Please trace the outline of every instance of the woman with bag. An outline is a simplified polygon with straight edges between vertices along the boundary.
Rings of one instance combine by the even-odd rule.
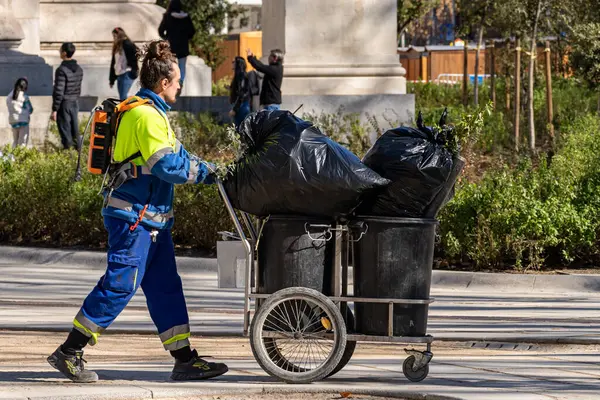
[[[125,100],[128,96],[129,91],[139,74],[139,69],[137,59],[137,46],[130,40],[125,32],[122,28],[117,27],[112,31],[113,39],[113,46],[109,80],[110,86],[112,89],[116,80],[120,100]]]

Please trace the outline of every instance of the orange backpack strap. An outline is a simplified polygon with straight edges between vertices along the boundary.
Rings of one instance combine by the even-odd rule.
[[[116,106],[115,110],[117,113],[121,113],[132,109],[138,106],[146,104],[151,103],[151,101],[137,96],[132,96],[122,102]]]
[[[122,117],[125,112],[142,105],[152,104],[152,101],[148,99],[144,99],[140,97],[136,96],[132,96],[120,103],[115,107],[115,112],[117,116],[116,121],[114,127],[114,134],[116,138],[116,133]]]

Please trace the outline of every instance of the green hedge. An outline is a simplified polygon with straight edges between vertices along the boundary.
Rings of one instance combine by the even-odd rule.
[[[436,122],[445,104],[450,103],[450,119],[459,123],[459,135],[469,136],[463,121],[479,121],[484,131],[467,147],[468,165],[453,199],[440,215],[440,238],[437,255],[449,263],[467,263],[475,268],[492,267],[540,268],[561,265],[567,266],[594,263],[599,252],[598,235],[600,227],[600,119],[594,115],[595,93],[579,88],[576,82],[557,80],[555,84],[558,147],[550,162],[543,153],[534,157],[512,153],[510,111],[500,109],[490,115],[479,110],[456,105],[460,95],[459,87],[442,87],[429,84],[410,85],[409,89],[417,94],[417,103],[429,125]],[[4,148],[3,153],[15,156],[15,162],[5,156],[0,162],[0,242],[62,246],[105,247],[106,238],[101,216],[100,177],[85,173],[82,182],[73,182],[76,152],[52,152]],[[213,249],[220,230],[232,230],[232,224],[215,187],[199,185],[176,186],[174,239],[179,246]],[[187,149],[211,160],[229,161],[235,153],[227,127],[217,124],[207,115],[178,114],[172,121]],[[346,145],[360,156],[370,146],[365,137],[374,131],[380,132],[395,122],[370,120],[367,124],[341,110],[333,115],[306,115],[336,140]],[[536,91],[536,108],[541,114],[543,105]],[[540,135],[545,135],[544,128],[540,128]],[[482,99],[488,89],[483,87]]]
[[[66,246],[104,247],[107,239],[100,213],[103,198],[98,194],[101,184],[101,178],[84,172],[82,181],[75,183],[74,178],[77,154],[73,151],[49,153],[33,150],[4,148],[5,159],[0,162],[0,207],[2,214],[0,221],[0,241],[4,243],[23,244],[41,244]],[[214,248],[218,230],[231,230],[231,223],[221,200],[215,187],[202,185],[181,185],[176,188],[176,223],[173,232],[177,245],[208,249]],[[16,161],[11,161],[7,156],[13,154]]]

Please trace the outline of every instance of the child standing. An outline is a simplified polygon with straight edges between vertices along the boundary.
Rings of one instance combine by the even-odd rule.
[[[9,124],[11,125],[13,132],[13,147],[22,146],[27,146],[29,137],[29,123],[33,108],[28,95],[26,94],[28,87],[28,82],[26,78],[19,78],[15,83],[14,88],[9,94],[6,100],[9,116]]]

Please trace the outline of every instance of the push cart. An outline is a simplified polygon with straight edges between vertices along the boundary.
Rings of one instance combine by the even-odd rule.
[[[270,375],[288,383],[309,383],[323,379],[340,371],[351,359],[357,342],[396,343],[424,346],[426,350],[406,349],[407,356],[403,364],[403,373],[411,382],[419,382],[427,377],[429,369],[428,365],[433,355],[431,351],[432,336],[423,334],[418,336],[395,336],[394,307],[428,306],[434,299],[380,298],[366,298],[349,295],[349,260],[352,255],[354,243],[360,240],[367,232],[368,227],[352,225],[351,221],[337,221],[331,224],[305,224],[306,234],[314,241],[332,242],[334,251],[331,282],[333,286],[329,297],[319,291],[305,287],[289,287],[270,293],[259,293],[261,275],[256,253],[261,236],[261,223],[255,224],[250,214],[234,209],[222,183],[217,181],[218,188],[246,253],[244,288],[244,317],[243,334],[250,339],[251,348],[257,363]],[[387,307],[387,335],[371,335],[354,333],[354,317],[348,303],[359,304],[376,304],[380,307]]]

